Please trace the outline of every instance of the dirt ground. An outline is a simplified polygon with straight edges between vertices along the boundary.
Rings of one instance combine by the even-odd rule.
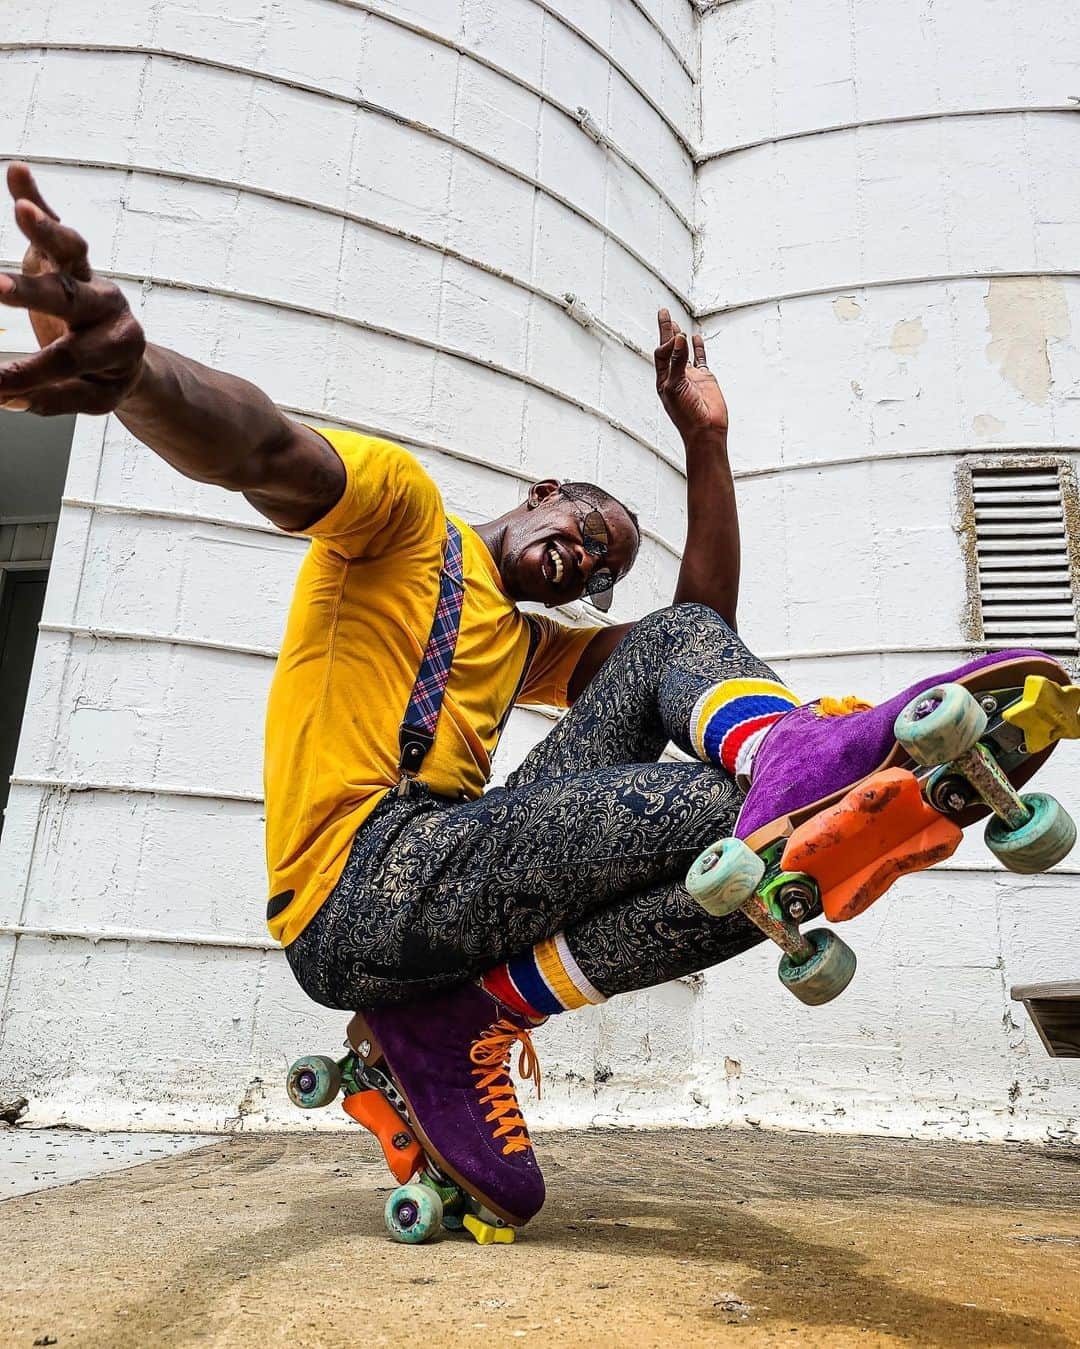
[[[1080,1148],[1035,1149],[737,1132],[595,1132],[540,1137],[539,1150],[549,1184],[549,1204],[514,1245],[482,1248],[457,1235],[420,1248],[395,1245],[384,1234],[380,1210],[390,1186],[372,1141],[359,1131],[350,1135],[237,1136],[176,1156],[0,1203],[5,1268],[0,1291],[0,1343],[15,1346],[292,1346],[415,1345],[668,1346],[678,1343],[756,1346],[941,1345],[1080,1346]]]

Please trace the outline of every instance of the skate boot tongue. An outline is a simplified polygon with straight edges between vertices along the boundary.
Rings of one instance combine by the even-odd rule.
[[[485,1118],[488,1123],[497,1123],[492,1137],[502,1140],[503,1155],[530,1150],[532,1146],[509,1073],[510,1058],[515,1041],[522,1047],[517,1070],[522,1077],[533,1081],[539,1099],[540,1091],[540,1068],[529,1030],[503,1019],[496,1022],[475,1041],[470,1051],[475,1089],[481,1093],[480,1104],[492,1106]]]
[[[873,705],[853,695],[848,695],[843,698],[822,697],[817,704],[817,715],[821,717],[841,717],[850,715],[854,713],[872,710]]]

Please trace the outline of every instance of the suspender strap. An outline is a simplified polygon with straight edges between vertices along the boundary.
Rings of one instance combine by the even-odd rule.
[[[431,630],[404,719],[399,730],[400,774],[399,793],[406,794],[410,780],[416,776],[428,751],[433,743],[458,637],[464,593],[461,534],[448,518],[446,546],[440,580],[440,591]]]

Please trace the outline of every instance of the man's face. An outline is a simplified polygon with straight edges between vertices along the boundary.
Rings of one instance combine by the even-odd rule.
[[[617,582],[632,567],[640,540],[628,513],[614,501],[598,508],[585,501],[567,499],[554,480],[546,480],[533,486],[527,503],[518,509],[505,532],[500,573],[506,592],[515,600],[526,600],[551,605],[566,604],[581,597],[593,572],[607,567]],[[598,509],[607,533],[608,547],[605,556],[596,556],[587,549],[586,517]]]

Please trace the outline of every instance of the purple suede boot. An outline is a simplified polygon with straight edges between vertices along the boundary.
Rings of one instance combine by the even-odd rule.
[[[546,1189],[508,1071],[514,1043],[520,1044],[519,1072],[539,1085],[539,1069],[530,1037],[532,1023],[504,1006],[477,985],[467,985],[421,1003],[366,1012],[353,1023],[370,1044],[361,1057],[371,1066],[382,1060],[405,1100],[413,1129],[429,1158],[458,1185],[509,1225],[522,1226],[542,1207]]]
[[[868,776],[883,768],[911,766],[911,762],[895,739],[893,728],[896,717],[915,696],[940,684],[958,682],[975,694],[985,690],[1022,686],[1027,675],[1040,675],[1067,685],[1069,677],[1056,660],[1038,651],[1019,649],[986,655],[948,672],[920,680],[883,704],[836,715],[824,714],[819,703],[805,704],[786,714],[772,726],[756,751],[751,770],[751,784],[733,832],[756,851],[836,800]],[[1047,755],[1034,755],[1013,775],[1016,786],[1031,776]],[[965,826],[988,811],[978,804],[957,818]]]

